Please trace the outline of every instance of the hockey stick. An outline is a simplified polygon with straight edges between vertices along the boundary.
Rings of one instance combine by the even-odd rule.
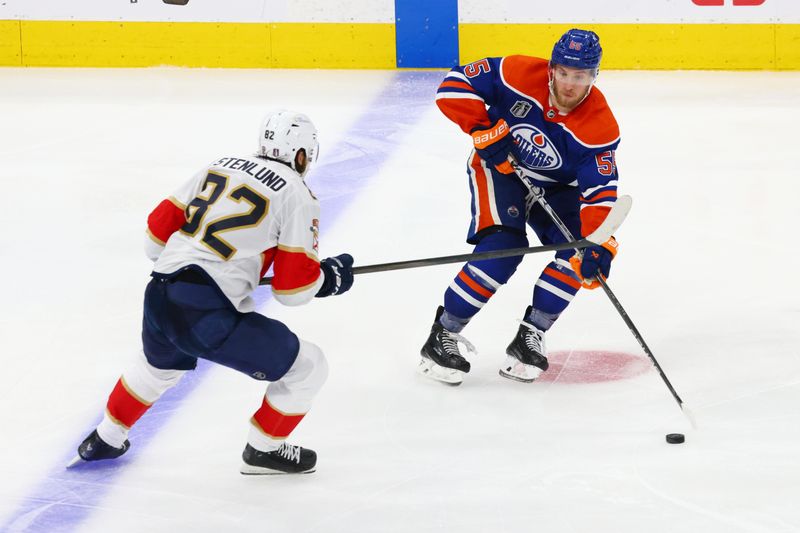
[[[436,257],[354,267],[353,273],[358,274],[398,270],[479,260],[502,258],[536,253],[557,251],[575,248],[579,249],[606,242],[619,227],[627,216],[631,206],[631,199],[628,195],[619,198],[617,202],[601,226],[590,235],[578,241],[531,247],[527,247]],[[271,284],[272,276],[260,280],[260,285],[266,285]]]
[[[629,316],[601,274],[597,279],[604,291],[643,350],[653,363],[663,381],[694,429],[698,428],[693,414],[680,397],[669,380],[647,344]],[[544,198],[544,194],[540,188],[528,185],[534,198],[550,217],[568,241],[577,243],[569,230],[557,214],[551,207]],[[630,197],[626,198],[627,210],[630,210]],[[625,197],[619,197],[617,203]]]

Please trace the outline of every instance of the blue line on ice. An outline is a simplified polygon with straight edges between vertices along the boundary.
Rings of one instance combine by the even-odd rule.
[[[365,188],[396,148],[398,137],[414,125],[426,107],[432,105],[436,86],[442,77],[440,72],[397,72],[374,100],[365,105],[363,114],[355,119],[352,127],[336,145],[330,147],[322,146],[322,163],[309,174],[309,185],[322,204],[322,227],[330,227],[356,195]],[[75,446],[67,451],[40,483],[26,496],[3,524],[0,530],[49,533],[74,531],[114,488],[116,479],[148,444],[184,400],[203,380],[211,364],[201,361],[196,370],[187,374],[176,387],[167,392],[137,424],[132,433],[132,447],[128,453],[117,460],[83,464],[68,470],[63,467],[75,456],[75,447],[91,428],[87,428],[76,436]],[[258,291],[259,307],[270,297],[269,291]]]

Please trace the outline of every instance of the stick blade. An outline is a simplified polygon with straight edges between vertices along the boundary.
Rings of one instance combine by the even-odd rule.
[[[596,230],[586,237],[587,240],[596,244],[602,244],[609,240],[610,238],[622,224],[626,218],[632,206],[632,198],[628,195],[623,195],[618,198],[603,222]]]
[[[693,412],[685,403],[681,403],[680,406],[684,414],[689,421],[692,428],[696,430],[698,429],[698,427],[695,416]]]

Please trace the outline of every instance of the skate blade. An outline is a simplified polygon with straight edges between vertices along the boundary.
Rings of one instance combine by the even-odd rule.
[[[85,462],[80,456],[81,455],[76,455],[66,466],[66,468],[70,468],[80,463]]]
[[[542,373],[542,369],[532,365],[526,365],[516,361],[512,364],[507,363],[499,369],[499,375],[505,378],[516,381],[526,383],[530,383],[536,380]]]
[[[429,359],[422,357],[417,368],[418,373],[426,377],[446,384],[452,386],[459,386],[463,381],[464,372],[454,369],[443,367]]]
[[[316,471],[315,467],[305,471],[299,472],[287,472],[261,467],[250,465],[243,462],[240,468],[240,473],[244,475],[285,475],[308,474],[313,473]]]

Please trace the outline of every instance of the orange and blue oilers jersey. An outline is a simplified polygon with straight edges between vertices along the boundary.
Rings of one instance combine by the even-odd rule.
[[[551,104],[547,60],[530,56],[514,55],[503,57],[486,58],[466,65],[455,67],[448,73],[438,88],[436,102],[441,111],[467,134],[478,127],[487,127],[502,118],[507,122],[516,145],[514,151],[520,176],[533,184],[546,189],[559,186],[577,187],[580,192],[581,233],[586,236],[602,223],[616,199],[618,175],[615,154],[620,138],[617,122],[601,91],[593,87],[586,98],[571,112],[564,114]]]

